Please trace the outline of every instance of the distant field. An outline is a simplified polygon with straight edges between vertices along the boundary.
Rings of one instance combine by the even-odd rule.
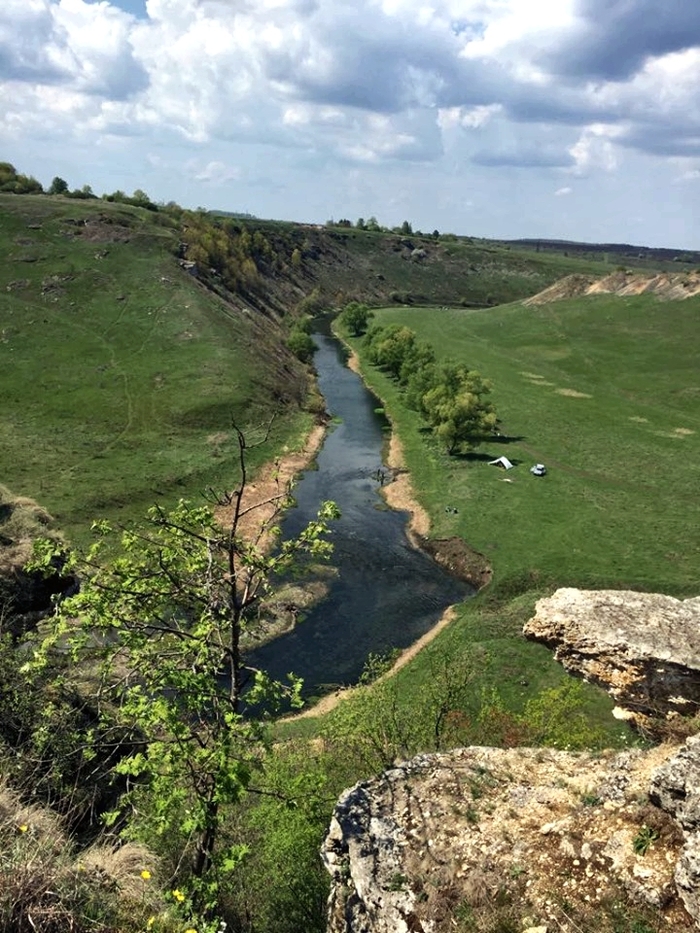
[[[457,533],[494,561],[496,583],[528,569],[556,580],[585,585],[628,586],[690,592],[697,586],[700,533],[695,514],[700,473],[700,299],[662,303],[651,297],[622,298],[601,296],[525,308],[520,303],[484,312],[424,310],[380,311],[377,321],[405,323],[434,346],[439,356],[461,359],[490,379],[505,438],[485,445],[474,455],[460,460],[447,457],[418,430],[414,416],[397,408],[395,390],[377,370],[368,370],[368,379],[385,393],[406,437],[411,471],[420,494],[436,516],[435,536]],[[485,463],[503,453],[518,466],[506,474]],[[530,476],[528,469],[537,460],[547,464],[550,473],[542,481]],[[444,505],[461,505],[458,517],[444,512]]]
[[[180,495],[197,496],[210,485],[229,487],[236,476],[230,427],[233,418],[242,426],[264,424],[276,407],[273,394],[304,396],[306,377],[281,347],[279,334],[263,323],[232,311],[179,268],[175,259],[179,237],[166,218],[119,205],[54,199],[1,197],[0,254],[8,258],[0,267],[0,473],[5,484],[16,493],[35,497],[69,534],[80,535],[96,517],[139,518],[153,502],[174,502]],[[277,445],[296,438],[308,417],[280,418],[274,440]],[[258,459],[271,457],[272,447],[257,452]]]
[[[363,365],[364,377],[382,399],[400,434],[417,495],[431,513],[433,537],[460,536],[490,559],[495,572],[492,584],[475,599],[460,606],[457,620],[397,678],[412,698],[431,677],[431,658],[444,650],[453,659],[478,644],[491,660],[483,667],[481,686],[494,687],[515,710],[538,690],[562,682],[565,675],[545,648],[525,641],[520,632],[538,597],[566,585],[588,588],[629,588],[689,596],[699,593],[700,529],[697,519],[697,495],[700,484],[700,299],[661,303],[652,297],[620,298],[603,295],[525,309],[520,303],[483,311],[424,309],[380,310],[376,322],[406,324],[434,346],[438,356],[461,359],[490,379],[504,435],[464,458],[448,458],[422,429],[417,416],[402,406],[394,385],[377,369]],[[591,713],[614,734],[609,700],[593,689],[588,693]],[[504,453],[517,466],[506,473],[486,463]],[[532,477],[528,468],[540,460],[550,469],[545,478]]]

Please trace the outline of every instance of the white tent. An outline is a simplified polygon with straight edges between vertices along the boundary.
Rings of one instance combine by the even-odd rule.
[[[493,465],[501,467],[507,470],[511,469],[514,465],[509,461],[507,457],[502,456],[492,461],[489,461],[489,465]]]

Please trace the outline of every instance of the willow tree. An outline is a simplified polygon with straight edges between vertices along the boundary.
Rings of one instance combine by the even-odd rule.
[[[290,489],[278,487],[266,501],[248,505],[247,442],[237,428],[240,481],[236,491],[199,506],[183,500],[171,512],[154,506],[141,526],[117,529],[102,521],[93,525],[98,539],[85,556],[69,555],[70,569],[82,576],[80,593],[58,604],[50,633],[37,651],[34,664],[43,665],[58,652],[66,659],[105,726],[99,730],[102,742],[110,727],[119,738],[113,770],[127,785],[119,809],[105,817],[129,837],[153,843],[154,833],[165,837],[170,846],[177,838],[181,883],[189,883],[193,901],[201,911],[215,904],[221,873],[233,869],[244,853],[240,847],[219,845],[226,807],[243,797],[263,756],[263,709],[271,710],[284,697],[299,704],[300,681],[290,674],[286,683],[276,682],[247,661],[245,645],[259,625],[258,604],[277,578],[305,557],[316,560],[330,556],[329,521],[340,514],[332,502],[323,502],[317,516],[296,538],[277,542],[272,551],[262,545],[277,531],[281,511],[290,503]],[[56,544],[45,541],[37,550],[36,566],[51,567],[56,558]],[[242,533],[253,517],[254,535]]]

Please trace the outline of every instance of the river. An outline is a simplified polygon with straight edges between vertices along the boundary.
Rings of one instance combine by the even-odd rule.
[[[470,586],[447,572],[424,553],[411,545],[406,535],[409,514],[388,509],[381,495],[382,451],[389,427],[374,398],[356,374],[346,367],[343,347],[333,336],[315,334],[317,349],[314,360],[320,390],[333,421],[313,469],[307,470],[294,489],[296,506],[288,511],[283,524],[283,536],[294,537],[315,516],[320,503],[330,498],[338,504],[343,517],[332,524],[333,555],[330,562],[337,572],[331,577],[329,595],[307,613],[294,629],[258,649],[250,660],[281,680],[290,671],[303,678],[305,696],[314,696],[357,681],[369,654],[406,648],[432,627],[448,606],[474,593]]]

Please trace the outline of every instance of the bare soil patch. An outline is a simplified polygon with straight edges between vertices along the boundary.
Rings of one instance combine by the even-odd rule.
[[[555,393],[565,396],[575,398],[592,398],[591,394],[580,392],[578,390],[566,388],[557,388]]]

